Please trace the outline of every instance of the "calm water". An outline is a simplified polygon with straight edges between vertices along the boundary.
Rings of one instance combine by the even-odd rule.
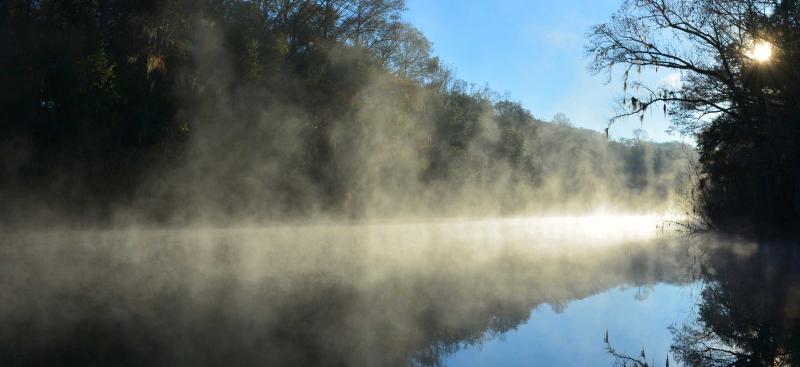
[[[475,366],[486,365],[612,365],[618,360],[604,349],[609,345],[619,354],[642,359],[662,366],[669,353],[670,364],[723,365],[739,360],[796,361],[800,288],[797,246],[742,243],[708,237],[680,237],[657,227],[661,218],[645,216],[594,216],[376,224],[327,224],[228,229],[81,231],[5,235],[0,244],[0,365],[251,366],[255,365],[354,366],[429,365]]]

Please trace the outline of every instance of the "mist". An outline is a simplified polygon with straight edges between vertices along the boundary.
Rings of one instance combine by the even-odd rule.
[[[546,122],[535,118],[518,103],[503,99],[490,90],[455,81],[443,90],[413,83],[378,68],[357,68],[368,56],[361,51],[333,46],[320,51],[326,65],[349,79],[355,71],[359,75],[342,86],[345,106],[316,106],[317,91],[309,90],[305,81],[281,77],[281,96],[266,88],[244,84],[233,77],[234,71],[219,28],[201,22],[195,43],[201,51],[192,55],[194,64],[206,80],[203,92],[193,96],[181,118],[188,120],[191,131],[185,156],[176,170],[154,173],[157,178],[145,181],[130,208],[115,216],[121,220],[151,218],[154,212],[165,216],[167,223],[251,223],[306,220],[367,220],[494,216],[607,212],[672,212],[683,209],[680,195],[689,187],[693,150],[680,143],[654,143],[643,140],[610,141],[601,133],[573,127],[568,121]]]
[[[614,288],[641,287],[641,302],[655,285],[690,287],[699,272],[694,250],[668,226],[691,208],[698,159],[694,148],[679,142],[652,142],[639,130],[633,139],[616,139],[604,132],[581,128],[565,114],[543,119],[508,95],[459,79],[415,25],[402,22],[403,0],[202,1],[174,0],[135,3],[116,1],[82,4],[54,1],[0,3],[0,55],[1,83],[0,104],[7,117],[0,129],[0,326],[0,364],[15,366],[248,366],[257,365],[348,366],[443,365],[449,355],[497,339],[528,323],[543,306],[563,313],[572,301],[607,296]],[[578,331],[553,329],[552,334],[576,335]]]
[[[227,14],[216,8],[189,8],[190,2],[166,3],[143,19],[146,41],[137,56],[114,62],[116,49],[105,49],[91,60],[101,64],[84,76],[93,89],[77,91],[84,98],[109,99],[110,111],[96,110],[95,100],[87,112],[61,106],[56,88],[36,113],[53,123],[8,131],[5,185],[1,188],[9,209],[2,218],[7,227],[61,223],[85,226],[174,225],[231,225],[313,220],[369,220],[617,212],[672,212],[686,209],[681,199],[690,186],[694,150],[680,143],[653,143],[638,135],[634,140],[611,140],[603,133],[574,127],[564,114],[546,122],[535,117],[519,103],[497,93],[454,78],[451,71],[430,53],[430,43],[414,28],[393,18],[403,2],[376,9],[374,43],[354,44],[352,29],[342,28],[340,38],[297,38],[269,18],[253,20],[249,4],[232,5]],[[121,79],[134,71],[148,87],[140,92],[145,104],[127,107],[119,94],[141,85]],[[117,121],[107,131],[90,128],[82,133],[79,121]],[[273,21],[265,34],[253,33],[253,25]]]
[[[450,353],[512,330],[529,319],[532,310],[546,304],[564,310],[571,300],[584,298],[615,286],[646,287],[655,282],[688,283],[694,270],[682,263],[688,253],[685,245],[658,237],[654,230],[631,229],[656,219],[617,218],[616,225],[592,225],[592,218],[555,218],[548,221],[524,220],[454,222],[378,225],[323,225],[230,230],[62,232],[7,236],[2,243],[0,274],[4,291],[0,304],[0,358],[5,365],[231,365],[436,365]]]

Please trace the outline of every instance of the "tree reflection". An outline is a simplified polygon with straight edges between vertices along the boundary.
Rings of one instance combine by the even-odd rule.
[[[696,238],[706,253],[701,263],[699,276],[704,285],[698,305],[698,317],[693,322],[669,328],[673,335],[673,343],[670,348],[672,356],[680,364],[693,367],[774,366],[795,366],[800,364],[800,270],[800,249],[796,243],[768,243],[748,244],[708,237]],[[632,356],[614,349],[606,334],[605,341],[607,351],[614,359],[613,365],[644,367],[649,365],[643,349],[640,356]]]
[[[684,252],[668,241],[657,240],[595,247],[587,246],[575,251],[556,246],[534,247],[527,237],[507,243],[477,241],[468,243],[455,239],[445,225],[421,228],[410,226],[360,227],[337,226],[225,231],[114,233],[0,238],[0,340],[0,366],[50,366],[85,365],[122,366],[148,365],[193,366],[246,365],[363,366],[440,365],[445,357],[466,346],[474,345],[512,330],[529,320],[531,310],[544,304],[562,304],[620,286],[641,286],[657,282],[683,282]]]
[[[689,366],[787,366],[800,364],[800,330],[798,326],[798,315],[800,296],[800,270],[797,266],[800,261],[800,252],[794,244],[756,244],[743,251],[742,246],[720,246],[712,249],[702,275],[707,284],[702,292],[698,320],[694,323],[673,329],[674,343],[671,349],[675,359]]]

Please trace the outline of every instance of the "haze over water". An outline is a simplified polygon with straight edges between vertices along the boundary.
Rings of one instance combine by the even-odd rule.
[[[694,280],[687,247],[657,228],[658,217],[633,215],[466,220],[387,224],[317,224],[255,228],[171,230],[72,231],[5,236],[0,249],[0,278],[5,291],[0,299],[0,314],[3,360],[14,364],[191,365],[432,365],[448,361],[449,355],[537,321],[538,313],[530,311],[545,304],[570,307],[571,302],[622,287],[649,288],[663,283],[685,287]],[[557,318],[553,330],[540,331],[570,339],[591,335],[595,342],[590,349],[569,352],[594,354],[602,347],[603,328],[561,329]],[[630,298],[629,292],[612,292],[603,297]],[[609,312],[600,305],[585,312]],[[627,330],[613,330],[614,336],[623,337]],[[651,325],[663,331],[669,325]]]
[[[596,1],[214,0],[104,1],[0,0],[0,203],[0,366],[407,366],[542,365],[731,367],[800,365],[800,107],[800,2],[793,0],[608,0]]]

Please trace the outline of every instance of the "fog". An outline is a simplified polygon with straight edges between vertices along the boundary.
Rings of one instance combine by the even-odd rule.
[[[531,311],[544,303],[567,308],[570,300],[580,299],[613,287],[688,282],[695,271],[686,264],[691,249],[658,234],[656,217],[558,217],[542,219],[521,218],[490,221],[449,221],[398,224],[281,226],[252,228],[173,230],[69,231],[5,236],[0,245],[0,277],[4,291],[0,297],[0,354],[3,365],[381,365],[436,365],[446,354],[503,333],[527,321]]]
[[[216,2],[170,1],[151,6],[100,2],[85,8],[64,4],[45,12],[47,1],[27,4],[36,11],[15,13],[1,26],[27,34],[51,35],[13,47],[15,59],[0,58],[0,65],[34,64],[31,72],[2,75],[5,84],[27,86],[17,94],[1,96],[14,123],[0,126],[0,197],[6,208],[0,216],[0,365],[128,365],[132,366],[299,365],[353,366],[438,365],[447,354],[506,332],[527,321],[533,309],[548,303],[557,308],[615,287],[688,282],[693,271],[682,261],[690,254],[663,228],[683,211],[695,156],[691,148],[679,143],[653,143],[640,134],[634,140],[615,140],[603,133],[575,127],[564,114],[545,122],[505,95],[459,80],[430,51],[430,44],[413,26],[398,21],[403,1],[342,1],[330,2]],[[366,8],[373,24],[359,28]]]
[[[481,217],[595,213],[671,213],[685,211],[695,157],[693,149],[680,143],[653,143],[642,137],[632,140],[611,140],[602,133],[574,127],[564,114],[545,122],[505,95],[446,76],[436,77],[447,70],[435,69],[427,79],[407,79],[374,64],[370,51],[325,42],[311,54],[325,74],[320,82],[309,82],[310,76],[266,63],[258,77],[242,75],[243,59],[232,48],[230,30],[206,16],[188,13],[180,31],[192,46],[178,63],[165,61],[157,54],[148,59],[148,79],[155,87],[162,78],[174,83],[163,92],[175,111],[159,118],[167,127],[142,126],[123,131],[142,146],[113,143],[93,153],[97,139],[83,141],[55,130],[42,142],[36,142],[38,132],[20,133],[3,167],[7,177],[0,189],[8,208],[0,220],[7,229],[50,226],[99,227],[217,225],[236,226],[283,222],[402,220],[449,217]],[[133,120],[146,118],[154,106],[133,106],[145,109]],[[52,144],[52,136],[64,135],[65,144]]]
[[[19,366],[375,366],[440,365],[458,351],[497,342],[514,330],[548,325],[538,332],[553,339],[510,348],[581,354],[594,347],[609,354],[596,364],[655,365],[642,347],[653,334],[635,334],[653,328],[672,334],[666,365],[799,364],[797,241],[791,241],[800,217],[797,80],[798,4],[789,0],[767,4],[697,0],[625,1],[608,22],[589,27],[585,49],[590,72],[622,75],[616,116],[597,116],[610,121],[663,113],[698,146],[649,140],[641,128],[629,140],[582,128],[568,109],[550,118],[529,110],[510,95],[458,78],[456,68],[433,54],[433,44],[404,17],[404,0],[226,0],[98,1],[0,0],[0,280],[0,365]],[[661,67],[681,80],[658,87],[640,76]],[[623,318],[642,314],[617,330],[599,330],[602,322]],[[576,300],[583,300],[577,320],[558,318]],[[747,51],[758,44],[774,50],[769,58],[752,58]],[[555,311],[548,323],[532,323],[542,306]],[[582,346],[552,347],[553,342],[578,338]],[[640,287],[632,301],[613,289]],[[720,232],[707,236],[687,235],[705,228]],[[534,95],[549,93],[542,85],[530,85]],[[662,289],[657,302],[639,302]],[[753,240],[748,237],[779,237],[779,242]],[[558,68],[558,58],[537,64]],[[480,47],[478,40],[464,39],[464,46]],[[699,284],[700,293],[680,293]],[[505,356],[487,358],[500,366]]]
[[[679,143],[654,143],[644,140],[610,141],[601,133],[573,127],[563,115],[551,123],[536,119],[520,106],[489,90],[453,80],[446,91],[430,87],[425,88],[376,68],[358,69],[359,74],[350,74],[365,56],[356,50],[327,47],[323,56],[331,68],[345,75],[345,106],[323,103],[315,108],[314,101],[322,98],[304,82],[287,75],[270,76],[281,90],[239,80],[219,26],[202,19],[194,19],[191,69],[173,71],[183,78],[191,78],[191,93],[175,93],[183,107],[175,117],[190,130],[186,151],[175,164],[151,168],[128,202],[122,201],[111,210],[112,223],[121,226],[136,223],[236,225],[293,221],[379,220],[451,217],[480,217],[608,212],[627,213],[675,213],[686,209],[685,195],[691,183],[690,169],[695,159],[693,149]]]

